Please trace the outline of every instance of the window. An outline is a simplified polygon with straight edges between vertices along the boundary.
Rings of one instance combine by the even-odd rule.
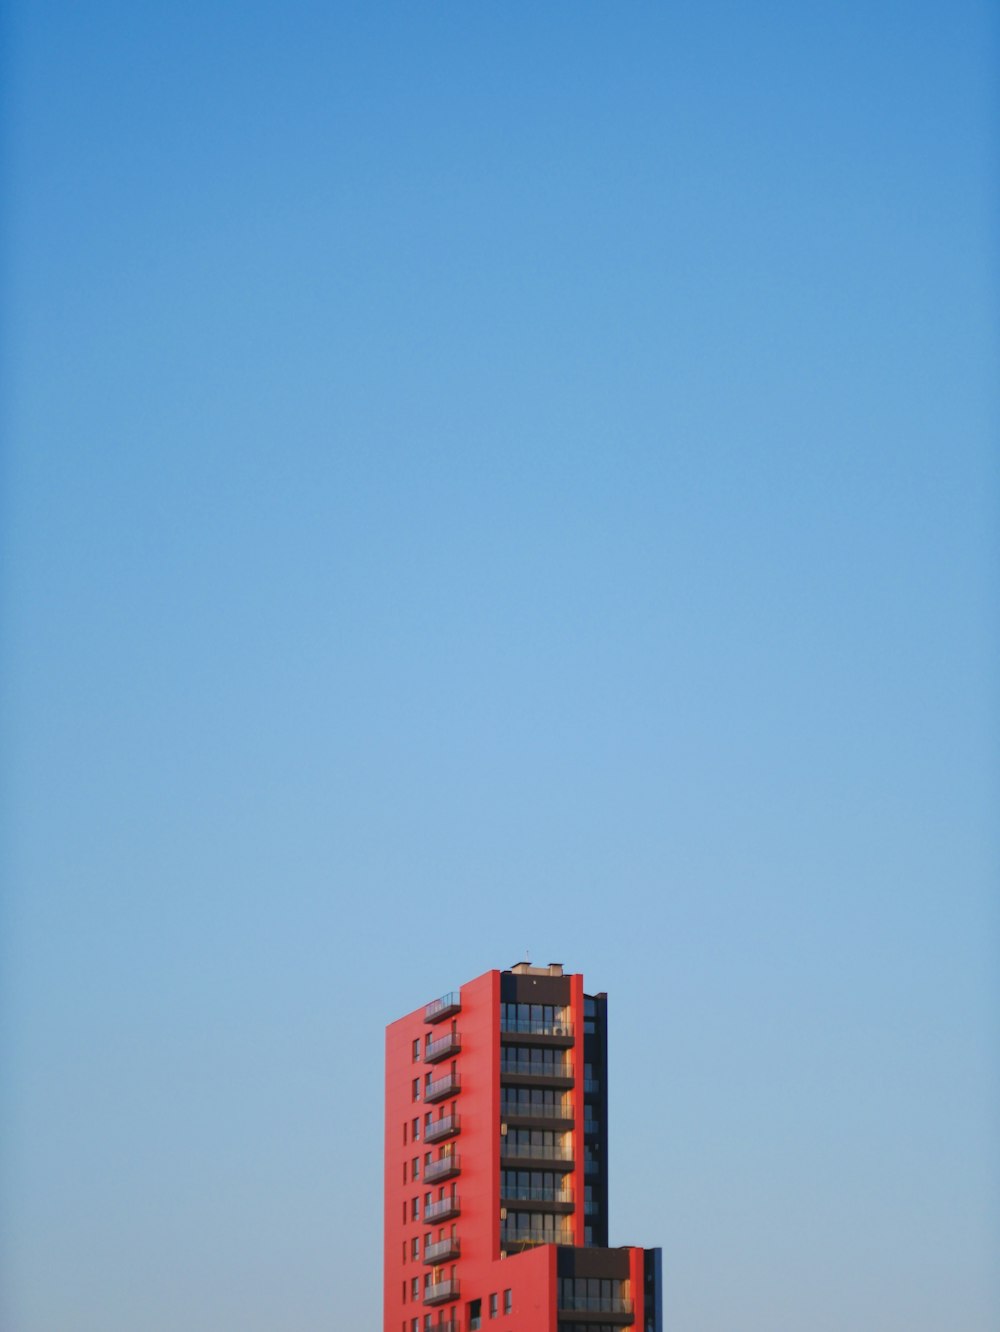
[[[470,1302],[468,1306],[468,1322],[469,1332],[476,1332],[476,1330],[481,1328],[482,1322],[481,1299],[477,1299]]]
[[[402,1303],[406,1304],[407,1298],[408,1285],[405,1279],[402,1284]],[[405,1320],[404,1322],[404,1330],[405,1328]]]
[[[407,1145],[407,1126],[404,1121],[403,1128],[403,1145]]]
[[[412,1100],[415,1102],[420,1100],[420,1081],[418,1077],[412,1081]]]
[[[420,1204],[418,1196],[411,1199],[411,1220],[419,1220],[420,1212]]]
[[[420,1283],[418,1277],[413,1277],[411,1283],[411,1298],[415,1301],[419,1299],[420,1291]]]
[[[414,1260],[418,1260],[420,1255],[419,1237],[413,1237],[411,1241],[411,1255]]]
[[[498,1313],[498,1297],[496,1293],[492,1293],[489,1297],[489,1317],[492,1319],[496,1318]]]
[[[415,1142],[420,1140],[420,1122],[419,1117],[413,1119],[412,1124],[412,1140]]]
[[[566,1277],[559,1279],[559,1308],[570,1312],[609,1313],[624,1311],[628,1288],[627,1282],[613,1278]]]
[[[402,1167],[402,1182],[405,1184],[407,1181],[407,1166],[404,1160]]]
[[[403,1251],[403,1263],[405,1264],[407,1260],[407,1244],[405,1238],[402,1243]]]
[[[420,1322],[419,1317],[414,1317],[411,1322],[411,1332],[419,1332],[419,1328]]]
[[[413,1157],[411,1165],[411,1178],[415,1181],[419,1180],[420,1176],[420,1161],[419,1157]]]
[[[504,1314],[508,1314],[512,1312],[512,1289],[506,1289],[503,1293],[503,1310]]]
[[[420,1043],[419,1038],[413,1040],[412,1047],[412,1060],[415,1062],[420,1060]]]

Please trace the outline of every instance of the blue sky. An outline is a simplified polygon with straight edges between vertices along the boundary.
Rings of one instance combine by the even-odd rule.
[[[612,1243],[663,1244],[671,1332],[988,1332],[997,1317],[996,521],[995,26],[985,3],[404,5],[73,5],[44,1],[8,7],[4,537],[3,1320],[12,1332],[305,1332],[379,1327],[382,1029],[387,1021],[492,966],[557,958],[610,994]]]

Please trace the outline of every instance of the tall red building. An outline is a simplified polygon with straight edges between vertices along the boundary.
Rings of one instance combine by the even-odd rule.
[[[608,1248],[606,994],[585,995],[581,974],[565,974],[559,964],[540,967],[522,963],[507,971],[491,971],[389,1025],[386,1035],[384,1277],[384,1332],[609,1332],[632,1326],[639,1332],[661,1332],[660,1249]]]

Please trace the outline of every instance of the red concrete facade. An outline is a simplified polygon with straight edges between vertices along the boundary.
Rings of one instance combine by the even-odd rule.
[[[586,1017],[583,977],[523,965],[511,972],[491,971],[389,1025],[386,1036],[383,1332],[557,1332],[632,1327],[641,1332],[660,1332],[657,1319],[646,1316],[647,1256],[643,1249],[609,1250],[588,1245],[584,1198],[588,1198],[585,1156],[593,1179],[597,1168],[585,1150],[584,1031],[594,1027]],[[526,1167],[555,1165],[555,1171],[507,1170],[504,1179],[559,1180],[555,1187],[522,1187],[522,1198],[545,1198],[538,1202],[514,1201],[527,1228],[515,1233],[502,1196],[502,1161],[517,1166],[510,1155],[548,1151],[552,1161],[525,1162]],[[558,1117],[566,1129],[532,1136],[547,1146],[523,1145],[527,1132],[505,1137],[522,1113]],[[566,997],[546,1008],[503,1003],[502,994],[533,983],[543,992]],[[518,1108],[512,1082],[536,1088],[556,1084],[560,1090],[520,1093],[549,1100]],[[504,1014],[522,1010],[559,1016],[520,1022]],[[543,1242],[549,1233],[530,1229],[535,1220],[556,1228],[557,1243]],[[597,1109],[587,1108],[589,1133],[593,1134]]]

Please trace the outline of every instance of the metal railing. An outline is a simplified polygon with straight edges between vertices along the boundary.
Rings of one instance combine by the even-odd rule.
[[[549,1077],[565,1079],[573,1077],[573,1065],[568,1061],[564,1061],[549,1063],[537,1063],[529,1060],[505,1058],[501,1056],[500,1070],[501,1074],[515,1074],[521,1076]]]
[[[430,1223],[436,1220],[459,1215],[460,1211],[460,1200],[457,1194],[432,1202],[426,1206],[424,1214],[425,1222]]]
[[[558,1312],[625,1314],[633,1313],[633,1302],[630,1298],[620,1297],[581,1296],[566,1294],[558,1297]]]
[[[424,1020],[430,1022],[445,1016],[449,1012],[459,1011],[461,1007],[460,992],[451,992],[432,1001],[425,1006],[424,1015]]]
[[[458,1258],[460,1254],[460,1239],[455,1237],[442,1240],[426,1245],[423,1252],[423,1261],[428,1264]]]
[[[424,1092],[424,1100],[429,1103],[460,1091],[460,1075],[448,1073],[443,1076],[425,1085]]]
[[[559,1120],[571,1120],[575,1117],[573,1107],[554,1104],[501,1101],[501,1116],[508,1118],[547,1118]]]
[[[458,1278],[452,1278],[426,1284],[423,1293],[423,1302],[428,1305],[460,1298],[460,1283]]]
[[[528,1229],[513,1231],[503,1231],[501,1237],[501,1245],[508,1249],[520,1247],[526,1247],[541,1244],[572,1244],[572,1231],[568,1228],[557,1230],[548,1230]]]
[[[511,1142],[509,1137],[501,1137],[500,1157],[520,1159],[534,1159],[550,1161],[573,1161],[573,1153],[571,1148],[558,1146]]]
[[[505,1201],[517,1201],[559,1203],[573,1203],[573,1191],[568,1188],[561,1188],[526,1186],[506,1186],[501,1184],[501,1198]]]
[[[450,1032],[436,1040],[429,1043],[425,1048],[423,1056],[425,1062],[433,1062],[451,1053],[461,1051],[461,1035],[456,1032]]]
[[[460,1169],[460,1157],[458,1153],[452,1153],[427,1163],[424,1170],[424,1179],[427,1184],[437,1180],[458,1173]]]
[[[501,1032],[530,1035],[543,1035],[572,1037],[574,1033],[573,1023],[556,1021],[548,1022],[540,1020],[522,1019],[501,1019]]]
[[[424,1142],[433,1143],[450,1134],[458,1132],[460,1128],[460,1120],[458,1114],[451,1114],[432,1121],[424,1128]]]

